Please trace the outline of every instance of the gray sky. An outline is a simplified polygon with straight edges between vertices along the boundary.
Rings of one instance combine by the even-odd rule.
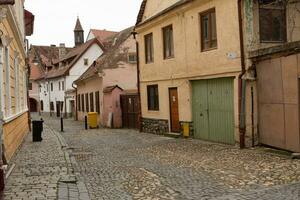
[[[68,46],[74,46],[74,41],[73,32],[78,14],[85,32],[85,39],[90,28],[118,31],[134,25],[140,6],[141,0],[25,0],[25,8],[35,15],[34,34],[30,37],[28,37],[30,44],[45,45],[64,43]]]

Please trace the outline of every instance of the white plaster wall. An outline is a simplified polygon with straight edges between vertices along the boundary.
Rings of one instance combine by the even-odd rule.
[[[94,38],[95,38],[94,34],[90,31],[87,37],[86,41],[88,41]]]
[[[80,77],[91,65],[95,60],[103,54],[103,50],[101,48],[98,44],[93,44],[80,58],[70,71],[68,76],[66,76],[66,90],[73,90],[72,83]],[[67,102],[67,113],[69,113],[71,112],[70,107],[70,101],[73,100],[75,101],[75,98],[69,98]],[[84,65],[84,59],[87,58],[88,58],[88,65]]]

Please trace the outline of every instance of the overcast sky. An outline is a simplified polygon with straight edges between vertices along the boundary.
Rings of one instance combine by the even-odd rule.
[[[34,34],[30,37],[28,37],[30,43],[37,45],[48,45],[52,44],[59,45],[59,43],[64,43],[68,46],[74,46],[74,39],[73,32],[78,15],[85,31],[85,39],[90,28],[118,31],[134,25],[140,6],[141,0],[25,0],[25,8],[35,15]]]

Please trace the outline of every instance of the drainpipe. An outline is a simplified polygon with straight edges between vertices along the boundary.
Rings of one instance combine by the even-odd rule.
[[[245,139],[246,125],[245,120],[246,122],[245,116],[246,98],[245,100],[246,92],[246,82],[247,81],[242,78],[246,72],[245,62],[244,43],[243,27],[242,14],[242,0],[238,0],[238,10],[239,30],[240,42],[241,62],[241,72],[238,77],[239,81],[239,131],[240,145],[240,149],[245,148]]]
[[[75,120],[78,121],[78,106],[77,108],[78,102],[77,103],[78,100],[77,87],[74,86],[74,82],[73,81],[72,86],[75,90]]]
[[[133,31],[132,34],[136,42],[136,47],[137,63],[137,82],[138,92],[139,106],[138,121],[139,127],[139,131],[142,132],[142,118],[141,107],[141,103],[140,86],[140,67],[139,50],[139,44],[137,40],[136,39],[137,32]]]

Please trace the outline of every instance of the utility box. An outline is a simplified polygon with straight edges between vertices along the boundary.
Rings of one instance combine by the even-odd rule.
[[[188,138],[190,135],[190,128],[189,123],[184,123],[182,124],[183,132],[183,137]]]
[[[33,142],[41,142],[42,140],[42,135],[41,137],[43,130],[43,122],[45,121],[41,120],[36,120],[32,121],[32,132]]]
[[[98,128],[98,125],[97,120],[98,122],[97,116],[97,112],[89,112],[88,115],[88,122],[89,128]]]

